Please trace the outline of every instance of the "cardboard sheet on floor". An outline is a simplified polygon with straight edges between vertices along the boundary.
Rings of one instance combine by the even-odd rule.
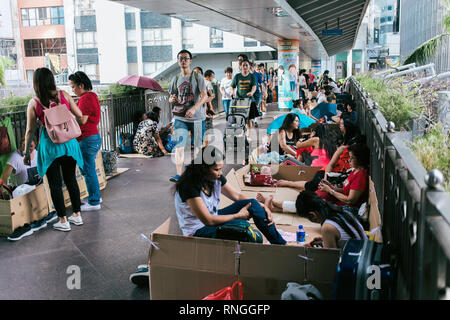
[[[149,251],[150,279],[150,299],[180,300],[199,300],[212,293],[232,284],[239,279],[243,284],[244,300],[279,300],[288,282],[295,282],[303,284],[314,284],[326,299],[331,299],[336,269],[340,251],[332,249],[320,249],[303,247],[245,243],[240,243],[236,241],[190,237],[169,234],[171,221],[169,217],[157,230],[152,233],[151,239],[157,247],[151,246]]]

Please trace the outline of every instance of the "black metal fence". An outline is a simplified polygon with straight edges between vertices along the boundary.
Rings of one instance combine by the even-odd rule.
[[[395,132],[393,123],[388,123],[378,109],[376,105],[353,76],[350,80],[350,89],[357,105],[358,121],[362,133],[366,135],[368,145],[371,149],[371,162],[370,173],[375,185],[380,210],[382,214],[384,243],[392,245],[398,263],[395,295],[396,299],[440,299],[447,298],[447,288],[450,284],[450,195],[440,187],[438,174],[432,171],[428,173],[411,152],[405,141],[405,132]]]
[[[139,111],[146,112],[150,111],[155,106],[161,107],[161,121],[164,126],[172,120],[171,106],[168,102],[169,94],[166,92],[156,92],[148,90],[144,93],[135,95],[114,96],[110,95],[99,96],[101,111],[101,115],[100,122],[98,126],[99,132],[102,138],[102,150],[116,150],[119,145],[120,135],[124,133],[133,134],[136,125],[135,120],[136,113]],[[21,137],[25,136],[26,126],[26,105],[16,107],[23,107],[24,111],[20,111],[7,113],[2,113],[2,117],[10,117],[15,135],[16,141],[20,141]],[[212,103],[216,113],[223,112],[223,109],[220,92],[216,86],[216,96]],[[77,97],[73,100],[77,101]]]

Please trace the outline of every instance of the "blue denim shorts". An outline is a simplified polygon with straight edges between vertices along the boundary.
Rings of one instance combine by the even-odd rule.
[[[202,147],[204,135],[206,131],[205,126],[205,121],[187,122],[180,120],[176,119],[174,126],[174,137],[177,142],[176,147],[185,147],[188,141],[191,142],[193,138],[193,142],[195,147]],[[189,133],[191,134],[191,138],[189,138]]]

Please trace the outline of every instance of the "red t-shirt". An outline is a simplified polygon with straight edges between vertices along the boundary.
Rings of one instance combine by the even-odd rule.
[[[368,173],[367,169],[363,169],[356,173],[353,171],[343,183],[343,190],[342,194],[348,196],[351,190],[355,190],[363,192],[358,201],[355,205],[347,204],[343,202],[338,200],[333,196],[326,192],[322,191],[318,189],[315,193],[325,200],[336,204],[340,206],[347,205],[353,207],[360,207],[363,203],[367,201],[368,197],[368,186],[369,182],[368,177]]]
[[[78,101],[78,106],[83,114],[88,116],[88,119],[86,123],[80,126],[82,134],[77,139],[79,142],[85,138],[99,133],[97,126],[100,120],[100,116],[101,114],[99,101],[97,95],[93,92],[87,92],[80,97]]]

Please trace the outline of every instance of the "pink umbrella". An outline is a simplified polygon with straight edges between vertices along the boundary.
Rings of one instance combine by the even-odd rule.
[[[128,85],[138,87],[151,89],[157,91],[163,91],[162,87],[157,83],[157,81],[151,78],[140,76],[134,75],[130,75],[119,80],[118,83],[124,85]]]

